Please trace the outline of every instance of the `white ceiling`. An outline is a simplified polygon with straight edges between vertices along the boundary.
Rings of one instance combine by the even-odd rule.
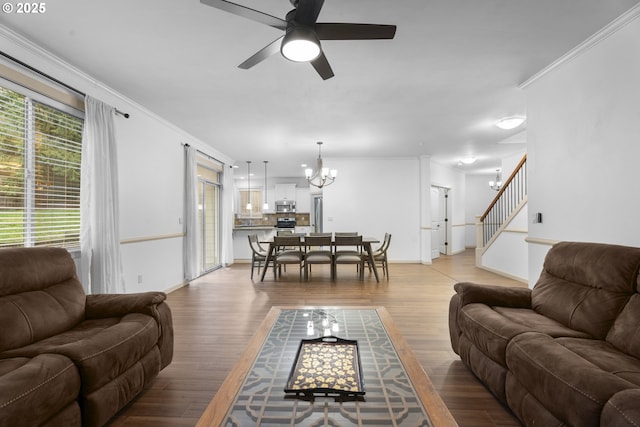
[[[301,176],[300,162],[315,164],[317,141],[323,141],[323,157],[400,157],[428,155],[441,164],[455,166],[462,157],[476,156],[478,162],[460,169],[475,172],[494,172],[502,157],[523,150],[525,136],[513,136],[523,130],[503,131],[492,125],[499,117],[526,114],[524,94],[517,86],[639,2],[634,0],[326,0],[318,22],[354,22],[398,25],[395,39],[367,41],[325,41],[322,45],[336,76],[324,82],[309,64],[297,64],[275,55],[247,71],[236,66],[282,34],[278,30],[201,4],[198,0],[59,0],[46,3],[46,13],[39,15],[0,14],[1,23],[236,160],[237,164],[269,160],[270,175]],[[240,4],[283,18],[292,7],[288,0],[235,0]]]

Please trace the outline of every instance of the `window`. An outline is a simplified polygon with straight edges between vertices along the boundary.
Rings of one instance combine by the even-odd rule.
[[[0,247],[41,246],[53,246],[71,248],[79,248],[80,214],[80,170],[83,120],[79,117],[36,101],[32,97],[0,86]]]
[[[247,189],[240,189],[239,194],[240,195],[239,200],[240,205],[239,208],[239,217],[251,218],[262,217],[262,189],[253,189],[253,187],[250,191]],[[251,205],[251,210],[247,209],[247,205],[250,199]]]

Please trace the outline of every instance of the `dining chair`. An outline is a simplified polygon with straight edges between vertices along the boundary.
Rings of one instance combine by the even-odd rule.
[[[304,254],[302,248],[302,243],[301,236],[297,235],[290,235],[286,236],[275,236],[273,244],[275,249],[273,264],[274,277],[281,276],[282,265],[294,264],[298,264],[299,268],[300,281],[302,278],[302,273],[304,258]]]
[[[260,274],[260,268],[265,266],[267,255],[267,250],[260,246],[257,234],[250,234],[248,237],[250,247],[252,252],[251,269],[251,279],[253,279],[254,267],[258,266],[258,274]]]
[[[384,275],[389,279],[388,262],[387,252],[390,245],[391,235],[390,233],[385,233],[385,236],[383,242],[380,247],[374,250],[373,253],[374,262],[382,267]]]
[[[356,264],[358,269],[360,279],[364,279],[364,264],[366,256],[362,252],[362,236],[344,236],[336,235],[334,238],[334,261],[333,265],[334,269],[334,278],[337,274],[337,266],[341,264]],[[345,250],[341,251],[337,249],[342,246],[353,247],[357,248],[354,250]]]
[[[306,282],[309,276],[310,266],[314,264],[327,264],[331,266],[331,279],[335,281],[333,262],[332,239],[330,235],[326,235],[324,236],[307,236],[304,241],[305,252],[304,257],[304,278]]]

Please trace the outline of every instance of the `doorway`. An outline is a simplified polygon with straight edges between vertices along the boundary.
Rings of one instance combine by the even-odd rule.
[[[322,194],[311,194],[312,201],[311,224],[312,232],[317,233],[323,233],[323,198]]]
[[[431,186],[431,213],[432,225],[431,248],[431,259],[439,258],[440,254],[447,255],[449,252],[449,218],[450,214],[449,199],[449,189],[445,187]]]

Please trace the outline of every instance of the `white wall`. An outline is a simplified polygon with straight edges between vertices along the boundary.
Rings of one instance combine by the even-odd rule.
[[[141,239],[145,241],[121,244],[126,292],[169,289],[181,284],[183,280],[182,250],[183,244],[181,219],[183,214],[184,158],[182,143],[187,143],[225,163],[231,163],[230,159],[132,101],[52,55],[6,29],[0,27],[0,39],[4,52],[34,67],[79,90],[130,114],[129,120],[116,115],[116,126],[119,178],[120,206],[120,240]],[[225,208],[222,221],[231,229],[232,212]],[[225,185],[232,189],[232,173],[225,175]],[[224,253],[225,261],[229,259],[230,244],[225,244]],[[231,205],[230,194],[224,194],[225,207]],[[232,238],[228,230],[227,243]]]
[[[339,172],[336,182],[323,190],[324,232],[357,231],[363,235],[377,237],[382,241],[386,231],[393,235],[388,255],[391,262],[420,262],[420,198],[419,165],[418,159],[360,159],[326,158],[324,163]]]
[[[493,271],[524,282],[528,282],[529,274],[528,263],[529,265],[528,245],[526,241],[527,233],[528,210],[526,203],[523,208],[515,215],[493,242],[482,255],[481,260],[481,264],[483,268]]]
[[[525,85],[527,101],[528,137],[529,213],[543,213],[543,224],[529,224],[530,238],[539,239],[604,242],[640,247],[640,233],[638,229],[638,213],[640,209],[638,167],[640,155],[640,54],[640,6],[632,10],[633,19],[627,15],[626,24],[615,31],[606,32],[607,37],[600,37],[598,43],[587,43],[587,47]],[[529,254],[530,285],[539,276],[544,251],[539,243],[533,243]]]

